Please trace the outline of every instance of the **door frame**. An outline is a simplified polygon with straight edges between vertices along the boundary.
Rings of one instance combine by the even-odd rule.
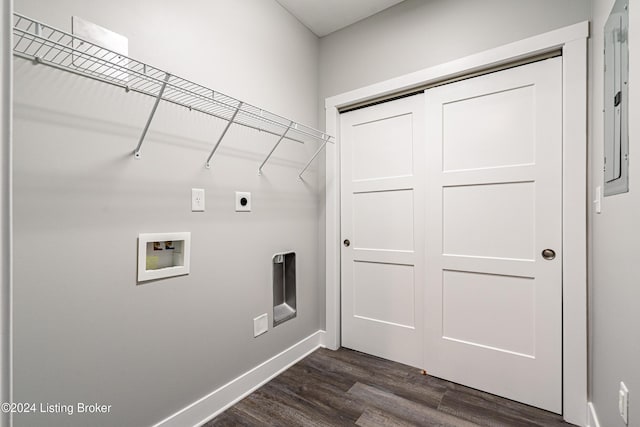
[[[340,348],[340,249],[340,158],[338,146],[340,142],[340,109],[427,85],[519,61],[557,50],[562,50],[563,112],[563,189],[562,216],[563,271],[562,275],[563,343],[562,375],[563,417],[566,421],[581,426],[586,425],[587,417],[587,182],[587,42],[589,35],[589,22],[585,21],[519,41],[331,97],[325,100],[327,133],[335,135],[337,143],[326,147],[325,180],[326,244],[326,326],[325,345],[332,349]]]

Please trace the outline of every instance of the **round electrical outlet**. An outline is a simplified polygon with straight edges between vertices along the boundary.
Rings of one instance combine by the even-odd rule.
[[[236,212],[250,212],[252,203],[251,198],[251,192],[236,192],[235,197],[235,208]]]

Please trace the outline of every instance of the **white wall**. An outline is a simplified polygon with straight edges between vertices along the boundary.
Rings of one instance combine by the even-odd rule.
[[[630,193],[603,198],[602,214],[596,214],[590,206],[591,259],[590,310],[590,399],[594,405],[602,427],[624,426],[617,409],[619,381],[624,381],[630,390],[629,427],[640,427],[640,367],[640,311],[638,305],[640,298],[640,257],[639,220],[640,204],[640,160],[637,156],[640,123],[635,119],[640,109],[640,59],[638,47],[640,43],[640,10],[637,3],[631,1],[629,31],[630,61],[629,93],[630,141]],[[614,0],[593,0],[591,94],[591,157],[590,172],[592,201],[595,196],[594,187],[603,183],[603,27],[613,5]]]
[[[283,142],[259,178],[257,168],[278,138],[233,126],[208,171],[203,164],[225,123],[172,105],[161,104],[142,150],[142,160],[133,160],[132,153],[154,100],[18,58],[15,62],[15,150],[14,161],[15,223],[14,368],[16,401],[60,403],[97,402],[113,405],[110,416],[17,415],[15,426],[150,426],[320,329],[317,277],[318,196],[314,170],[300,183],[295,177],[317,146]],[[69,31],[71,15],[76,15],[129,37],[129,55],[310,126],[316,126],[318,39],[273,0],[189,0],[180,2],[151,0],[94,2],[79,0],[16,0],[16,11]],[[192,232],[191,275],[136,285],[136,239],[139,232]],[[272,310],[271,256],[285,250],[297,251],[298,317],[254,340],[252,318]],[[253,192],[253,212],[245,215],[233,212],[235,190]],[[206,189],[206,213],[190,212],[190,194],[193,187]]]

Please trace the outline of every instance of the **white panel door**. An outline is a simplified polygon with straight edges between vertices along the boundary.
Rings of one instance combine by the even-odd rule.
[[[425,367],[429,374],[555,412],[561,413],[562,371],[561,275],[562,137],[561,58],[554,58],[431,89],[425,92],[427,148],[427,276],[425,322]],[[542,253],[546,248],[555,251],[555,259],[545,259]]]
[[[424,335],[423,319],[424,257],[424,95],[420,94],[342,114],[340,127],[342,236],[350,245],[342,245],[342,346],[417,367],[422,367]]]

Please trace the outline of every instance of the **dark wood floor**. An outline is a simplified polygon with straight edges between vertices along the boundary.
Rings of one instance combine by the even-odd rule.
[[[536,426],[544,427],[567,426],[558,415],[429,376],[422,375],[417,369],[346,349],[335,351],[319,349],[214,419],[205,424],[206,427],[221,426],[387,426]]]

